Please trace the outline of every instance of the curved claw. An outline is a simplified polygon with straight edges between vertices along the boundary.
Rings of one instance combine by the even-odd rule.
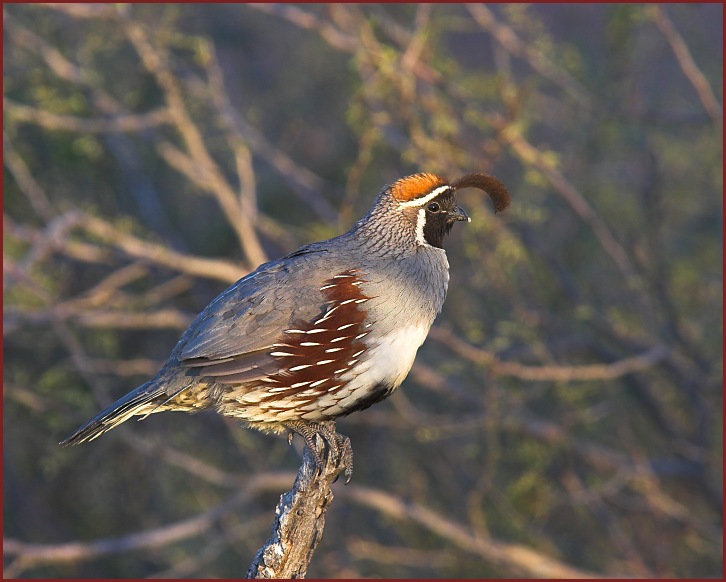
[[[340,460],[344,467],[344,473],[346,477],[345,485],[346,485],[351,481],[353,472],[353,456],[352,447],[350,439],[346,436],[338,434],[338,436],[343,438],[342,450]]]
[[[299,434],[303,439],[315,462],[317,470],[322,472],[323,462],[313,441],[313,436],[318,435],[325,444],[326,459],[332,454],[337,466],[342,469],[346,477],[345,485],[349,483],[352,477],[353,467],[353,455],[351,442],[347,436],[337,433],[334,422],[314,422],[292,421],[285,423],[285,427],[289,429],[288,442],[292,444],[293,434]],[[335,482],[339,478],[336,474]]]

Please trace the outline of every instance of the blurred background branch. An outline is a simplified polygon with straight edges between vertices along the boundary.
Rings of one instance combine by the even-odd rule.
[[[666,38],[672,49],[684,74],[691,83],[696,91],[703,106],[712,118],[715,124],[719,127],[722,122],[722,107],[715,95],[708,80],[694,60],[686,43],[663,7],[655,4],[650,9],[651,15],[656,24]]]
[[[451,234],[447,250],[451,268],[449,298],[404,387],[390,399],[338,423],[357,451],[354,483],[338,486],[309,577],[719,577],[722,569],[722,5],[232,4],[20,4],[4,6],[4,551],[5,577],[239,577],[270,532],[270,510],[291,482],[302,450],[216,415],[159,415],[72,450],[56,446],[80,422],[157,371],[192,317],[223,289],[264,261],[349,228],[384,184],[422,169],[453,178],[470,171],[492,172],[508,186],[514,202],[504,217],[494,217],[486,200],[466,191],[460,201],[474,221]]]

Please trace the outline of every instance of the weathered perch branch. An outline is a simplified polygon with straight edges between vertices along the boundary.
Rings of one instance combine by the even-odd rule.
[[[337,455],[326,453],[326,448],[320,436],[314,435],[315,444],[323,463],[321,470],[317,469],[314,458],[308,448],[304,448],[303,461],[291,490],[282,495],[275,511],[275,517],[271,536],[258,552],[246,574],[246,578],[304,578],[309,564],[322,535],[325,521],[325,513],[333,498],[331,486],[343,468]]]

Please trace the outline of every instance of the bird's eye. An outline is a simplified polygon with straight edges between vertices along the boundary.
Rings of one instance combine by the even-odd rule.
[[[437,202],[432,202],[427,206],[427,210],[432,213],[436,213],[440,211],[440,206]]]

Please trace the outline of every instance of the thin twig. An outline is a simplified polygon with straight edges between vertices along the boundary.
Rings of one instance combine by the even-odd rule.
[[[14,566],[16,575],[30,567],[50,563],[76,563],[97,559],[104,556],[124,553],[137,550],[157,549],[187,539],[203,535],[216,525],[218,521],[247,503],[258,494],[272,490],[278,490],[289,483],[290,476],[286,473],[266,473],[251,478],[238,493],[229,499],[213,507],[194,517],[161,527],[116,538],[109,538],[88,542],[73,542],[61,544],[33,544],[10,538],[4,539],[3,548],[6,556],[15,558],[20,562]]]
[[[462,561],[455,551],[449,550],[416,549],[399,546],[389,546],[357,538],[347,541],[346,547],[356,560],[366,560],[388,565],[401,565],[416,568],[421,568],[433,571],[456,566]]]
[[[214,46],[210,43],[208,48],[210,56],[207,65],[207,73],[211,90],[211,98],[234,146],[235,152],[241,143],[249,147],[255,155],[262,159],[278,172],[295,194],[303,201],[323,220],[331,222],[335,219],[336,211],[323,194],[334,190],[334,186],[322,177],[296,162],[273,144],[256,128],[246,121],[239,112],[230,102],[223,75]],[[244,181],[244,174],[239,178]]]
[[[293,23],[300,28],[317,32],[320,36],[332,46],[338,49],[348,52],[355,52],[358,42],[356,38],[345,34],[331,24],[319,18],[314,14],[308,11],[305,11],[296,6],[290,4],[270,3],[251,3],[246,6],[263,12],[283,18]]]
[[[266,259],[251,220],[242,212],[235,193],[209,152],[199,128],[192,119],[185,104],[182,91],[177,79],[172,73],[166,57],[159,47],[155,46],[141,24],[131,16],[131,8],[127,5],[117,7],[121,24],[123,29],[146,69],[152,74],[163,91],[169,115],[182,137],[190,158],[194,161],[208,179],[205,189],[215,196],[229,223],[235,231],[251,266],[255,266]]]
[[[11,141],[5,132],[3,132],[3,156],[4,162],[13,176],[20,190],[26,197],[37,214],[46,222],[50,221],[55,214],[47,196],[42,188],[35,179],[22,158],[14,148]]]
[[[490,538],[485,539],[475,536],[463,526],[444,515],[415,502],[406,502],[398,497],[379,490],[360,486],[350,486],[340,492],[341,497],[380,512],[391,518],[398,520],[411,520],[462,549],[472,553],[500,566],[530,576],[545,578],[574,578],[589,579],[602,577],[594,573],[573,567],[523,545],[506,543]]]
[[[434,327],[430,332],[430,337],[446,345],[468,360],[490,366],[493,375],[510,376],[532,381],[557,381],[562,382],[604,380],[611,380],[626,375],[649,369],[668,356],[669,352],[664,346],[655,346],[644,353],[636,356],[605,364],[558,366],[549,365],[545,366],[528,366],[513,362],[503,362],[490,352],[474,346],[462,340],[454,334],[440,327]]]
[[[170,123],[167,109],[159,109],[141,114],[128,114],[106,119],[100,118],[85,118],[69,115],[56,114],[34,107],[21,104],[6,98],[3,100],[5,109],[11,120],[26,123],[31,123],[52,131],[69,131],[81,133],[109,133],[139,132]]]
[[[37,6],[62,12],[69,16],[80,19],[112,18],[114,14],[111,7],[100,4],[70,3],[37,3]]]
[[[466,8],[480,26],[489,32],[496,41],[509,53],[525,60],[534,70],[560,87],[564,92],[572,97],[579,105],[588,109],[592,107],[592,98],[587,89],[566,71],[553,63],[539,51],[523,42],[511,27],[497,20],[493,12],[484,4],[467,4]]]
[[[202,276],[230,283],[237,280],[247,273],[239,266],[227,261],[192,256],[177,252],[163,245],[142,240],[117,228],[112,224],[100,218],[84,214],[84,219],[80,225],[87,232],[99,238],[106,243],[119,249],[131,257],[163,266],[181,272],[196,276]]]
[[[160,244],[140,239],[105,220],[79,211],[71,211],[55,218],[52,223],[60,227],[41,230],[15,224],[7,215],[3,217],[4,231],[14,237],[34,245],[45,245],[54,251],[84,262],[107,263],[111,257],[107,249],[89,243],[71,240],[66,238],[73,229],[85,231],[111,247],[120,250],[127,256],[142,262],[159,265],[181,273],[231,283],[236,281],[247,273],[243,268],[229,261],[201,257],[180,253]]]
[[[684,74],[696,91],[703,106],[717,126],[721,126],[722,114],[722,107],[715,95],[706,77],[696,63],[683,38],[666,12],[664,7],[656,4],[649,7],[651,16],[671,47]]]
[[[61,322],[72,321],[76,326],[94,328],[105,328],[135,330],[169,329],[182,330],[186,328],[193,318],[188,314],[175,309],[164,309],[142,312],[135,312],[116,310],[97,310],[69,308],[62,306],[37,310],[9,308],[4,311],[3,317],[5,324],[10,327],[6,332],[11,331],[22,323],[30,325],[38,325],[61,321]]]

